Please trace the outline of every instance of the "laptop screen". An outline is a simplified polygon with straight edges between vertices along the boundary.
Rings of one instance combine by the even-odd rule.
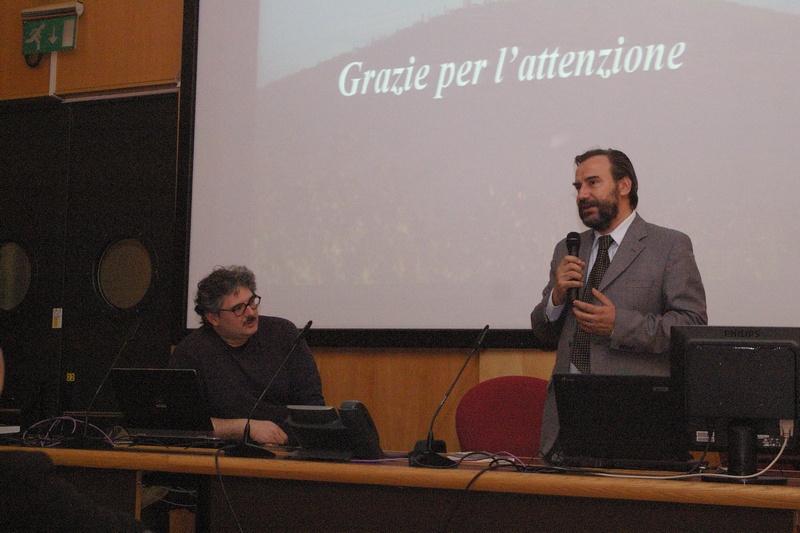
[[[189,369],[138,368],[114,368],[110,374],[118,405],[123,415],[123,425],[127,428],[135,428],[212,431],[213,427],[201,394],[195,370]]]
[[[552,377],[555,391],[559,420],[558,450],[565,461],[584,466],[614,466],[616,460],[629,461],[633,467],[636,461],[685,461],[689,459],[688,440],[685,433],[681,398],[673,388],[671,378],[648,376],[618,376],[587,374],[557,374]]]

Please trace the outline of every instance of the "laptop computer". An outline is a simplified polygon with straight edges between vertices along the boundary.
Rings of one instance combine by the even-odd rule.
[[[679,471],[689,471],[697,465],[689,453],[689,444],[684,423],[682,400],[674,389],[670,378],[650,376],[621,376],[586,374],[554,374],[552,378],[556,398],[559,421],[559,433],[551,462],[565,466],[607,468],[622,468]]]
[[[193,369],[134,368],[114,368],[111,372],[111,380],[118,405],[122,413],[122,425],[127,435],[126,439],[135,444],[189,445],[193,444],[206,446],[223,443],[213,435],[213,426],[201,395],[196,373]]]

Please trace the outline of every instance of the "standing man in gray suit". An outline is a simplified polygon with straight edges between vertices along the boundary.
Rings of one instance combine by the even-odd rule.
[[[705,293],[689,237],[683,233],[647,223],[636,212],[638,201],[638,182],[631,160],[622,151],[596,149],[577,156],[574,186],[577,192],[577,204],[580,217],[589,230],[580,235],[581,246],[577,257],[568,253],[566,239],[556,245],[550,268],[550,280],[543,292],[542,300],[531,313],[531,322],[534,333],[545,345],[558,346],[553,373],[587,372],[600,374],[668,376],[670,371],[668,350],[671,326],[707,324]],[[558,420],[554,393],[551,382],[544,412],[540,451],[548,457],[558,435]],[[596,288],[591,289],[591,296],[583,297],[584,289],[598,254],[600,238],[607,235],[611,237],[607,252],[610,261]],[[577,328],[588,334],[588,359],[577,365],[572,361]],[[580,289],[580,296],[570,303],[568,296],[569,289]]]

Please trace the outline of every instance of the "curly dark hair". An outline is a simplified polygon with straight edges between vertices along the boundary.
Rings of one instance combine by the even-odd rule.
[[[575,157],[575,165],[578,166],[591,157],[602,155],[608,157],[610,162],[612,175],[615,181],[619,181],[625,177],[629,177],[631,181],[631,190],[629,196],[630,205],[632,209],[636,209],[638,202],[638,180],[632,163],[626,154],[621,151],[613,149],[593,149]]]
[[[245,287],[255,294],[256,290],[255,274],[245,266],[236,266],[224,267],[218,266],[206,277],[198,283],[195,301],[195,311],[200,317],[203,325],[207,325],[205,313],[219,313],[223,298],[229,294],[235,292],[238,287]]]

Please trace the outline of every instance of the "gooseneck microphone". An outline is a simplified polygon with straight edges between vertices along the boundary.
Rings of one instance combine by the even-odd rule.
[[[571,232],[566,236],[567,254],[578,257],[581,243],[580,234],[576,232]],[[575,300],[578,298],[579,288],[576,287],[568,289],[566,297],[567,302],[571,304]]]
[[[422,440],[417,442],[414,449],[409,455],[409,465],[417,467],[438,468],[448,468],[455,467],[457,463],[449,458],[439,455],[439,452],[446,452],[446,447],[444,441],[435,441],[433,431],[434,423],[442,407],[451,393],[467,365],[473,356],[480,350],[489,327],[487,324],[480,333],[476,341],[472,350],[462,365],[456,376],[433,415],[426,440]]]
[[[225,455],[236,457],[261,458],[273,458],[276,454],[257,443],[252,442],[250,438],[251,422],[256,409],[261,402],[277,376],[291,356],[297,349],[311,327],[313,321],[309,320],[302,330],[299,332],[287,354],[261,393],[251,410],[246,421],[241,441],[225,449]]]

